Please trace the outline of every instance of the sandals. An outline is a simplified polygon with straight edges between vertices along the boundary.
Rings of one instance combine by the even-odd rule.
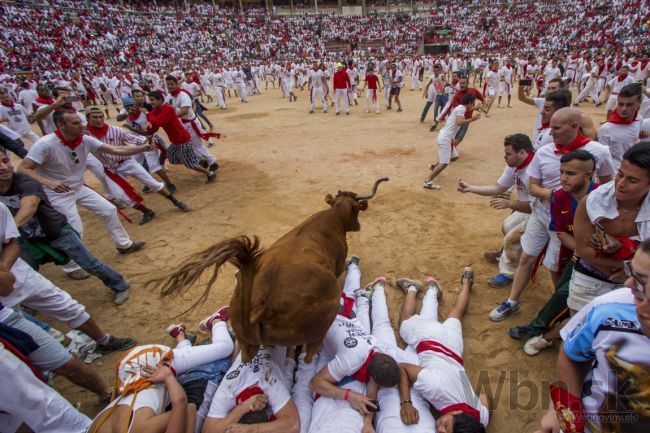
[[[461,277],[461,285],[463,285],[465,280],[469,280],[470,285],[470,289],[472,288],[474,280],[474,272],[472,268],[468,266],[468,267],[465,268]]]

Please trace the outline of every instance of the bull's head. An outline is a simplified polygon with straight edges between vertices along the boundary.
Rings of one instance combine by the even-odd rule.
[[[374,197],[378,189],[378,185],[382,182],[388,181],[389,177],[384,177],[377,180],[374,184],[371,193],[364,195],[359,195],[355,193],[346,191],[339,191],[335,197],[330,194],[327,194],[326,201],[331,207],[340,207],[346,232],[347,231],[360,231],[360,225],[358,219],[358,213],[367,209],[368,205],[368,200]]]

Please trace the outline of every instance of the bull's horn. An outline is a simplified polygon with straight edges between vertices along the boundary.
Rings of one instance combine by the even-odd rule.
[[[388,181],[389,179],[388,177],[384,177],[379,179],[375,182],[371,193],[367,195],[363,196],[357,196],[356,199],[359,200],[366,200],[370,199],[374,197],[377,191],[378,185],[382,182]]]

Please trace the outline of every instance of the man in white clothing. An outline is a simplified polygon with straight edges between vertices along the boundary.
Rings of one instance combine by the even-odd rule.
[[[38,140],[39,136],[33,132],[30,126],[30,121],[32,117],[28,110],[20,104],[14,103],[14,102],[6,89],[0,87],[0,121],[7,122],[7,126],[22,138],[28,140],[32,144]]]

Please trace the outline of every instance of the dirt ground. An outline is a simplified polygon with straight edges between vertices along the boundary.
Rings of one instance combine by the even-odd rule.
[[[404,112],[388,111],[366,114],[362,101],[349,116],[308,112],[309,98],[307,91],[297,91],[299,102],[289,103],[277,89],[252,97],[247,105],[232,97],[227,112],[210,105],[207,113],[218,131],[228,136],[210,149],[218,158],[221,167],[216,184],[204,184],[204,177],[178,166],[171,166],[168,172],[178,188],[178,197],[192,206],[192,213],[181,213],[160,196],[147,193],[145,203],[156,211],[157,218],[144,226],[124,223],[133,239],[145,239],[148,245],[139,252],[124,256],[117,253],[98,218],[81,209],[87,246],[93,253],[125,275],[131,285],[131,298],[118,308],[111,303],[111,293],[95,277],[79,282],[68,279],[52,264],[41,269],[45,275],[81,302],[110,334],[135,336],[140,343],[173,343],[164,331],[168,324],[182,320],[194,331],[200,320],[221,305],[227,304],[234,288],[234,268],[226,267],[207,303],[178,318],[202,290],[199,286],[182,298],[161,300],[157,294],[142,287],[145,281],[175,267],[184,257],[229,237],[241,234],[259,235],[265,247],[313,213],[326,208],[325,195],[344,189],[364,194],[378,177],[390,176],[360,218],[361,231],[348,234],[349,252],[361,255],[362,285],[379,276],[420,278],[435,274],[442,282],[446,301],[441,307],[443,315],[450,310],[464,265],[474,266],[476,278],[468,313],[464,322],[465,364],[475,390],[479,384],[494,398],[489,432],[531,432],[537,429],[547,401],[547,383],[553,376],[557,346],[531,358],[522,351],[522,343],[507,336],[507,329],[530,319],[551,293],[550,279],[546,271],[538,273],[538,284],[526,288],[521,314],[496,325],[488,319],[488,312],[507,296],[507,291],[488,287],[485,281],[499,270],[483,259],[483,252],[498,249],[501,239],[500,224],[509,212],[490,209],[487,197],[458,193],[455,186],[459,178],[474,184],[494,183],[503,170],[502,145],[504,135],[519,132],[533,134],[535,109],[513,100],[514,108],[493,108],[492,116],[472,124],[460,148],[461,158],[437,178],[443,189],[434,192],[421,188],[429,165],[437,156],[436,133],[429,132],[432,113],[424,124],[418,121],[425,101],[420,91],[409,91],[407,85],[402,94]],[[60,378],[54,379],[54,386],[91,418],[98,412],[93,395]],[[121,354],[113,353],[92,364],[109,384],[113,381],[112,367]],[[391,319],[396,330],[404,294],[387,288]],[[599,122],[605,115],[590,106],[584,109]],[[126,211],[137,222],[138,212]]]

